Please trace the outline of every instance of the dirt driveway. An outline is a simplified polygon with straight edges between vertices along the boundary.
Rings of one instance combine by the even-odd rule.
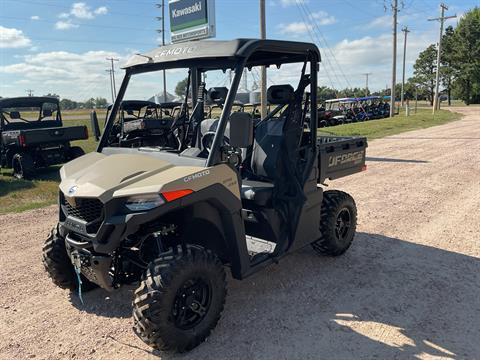
[[[371,142],[369,149],[369,171],[334,182],[334,186],[350,192],[356,200],[359,211],[359,232],[350,251],[344,256],[336,259],[319,257],[307,248],[242,282],[230,280],[227,304],[221,321],[207,342],[188,354],[179,356],[167,353],[153,353],[131,331],[131,287],[112,294],[99,290],[84,295],[85,306],[80,305],[76,297],[53,286],[44,273],[41,263],[41,244],[56,217],[55,207],[0,217],[0,359],[42,358],[111,359],[151,358],[174,359],[309,359],[480,358],[480,107],[458,109],[467,116],[460,121],[433,128],[411,132]]]

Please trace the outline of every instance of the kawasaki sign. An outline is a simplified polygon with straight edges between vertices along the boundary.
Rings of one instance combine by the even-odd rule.
[[[170,21],[171,39],[172,43],[176,43],[189,40],[194,40],[212,37],[215,37],[215,13],[214,0],[170,0],[169,5]]]

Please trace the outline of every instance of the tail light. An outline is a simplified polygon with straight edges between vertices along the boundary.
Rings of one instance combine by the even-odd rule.
[[[20,134],[18,138],[19,144],[22,147],[26,147],[26,143],[25,136],[24,134]]]
[[[85,131],[85,139],[88,139],[89,138],[89,134],[87,126],[84,127]]]

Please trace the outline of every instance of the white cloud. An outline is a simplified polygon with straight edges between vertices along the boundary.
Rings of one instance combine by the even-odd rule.
[[[40,20],[40,17],[38,15],[34,15],[29,18],[32,20]]]
[[[91,8],[84,3],[80,2],[78,3],[74,3],[72,6],[71,12],[70,13],[74,16],[81,19],[93,19],[94,15],[90,9]]]
[[[323,11],[319,11],[311,14],[311,16],[312,20],[316,22],[319,25],[329,25],[333,24],[337,22],[336,18],[332,15],[329,15],[327,12]]]
[[[79,25],[77,24],[72,23],[70,19],[69,19],[65,21],[61,20],[56,22],[55,24],[55,28],[58,30],[66,30],[79,27]]]
[[[27,47],[31,45],[31,40],[24,34],[22,30],[20,30],[13,28],[7,28],[0,25],[0,48],[18,48]]]
[[[55,27],[58,30],[66,30],[74,28],[78,28],[80,25],[72,22],[72,18],[83,20],[91,20],[100,15],[104,15],[108,13],[108,9],[106,6],[102,6],[95,9],[93,9],[84,2],[78,2],[73,4],[69,12],[63,12],[58,15],[58,18],[63,19],[56,22]]]
[[[85,3],[83,2],[73,3],[70,13],[73,16],[80,19],[91,19],[95,18],[96,15],[105,15],[108,11],[107,7],[103,6],[100,7],[92,11],[92,9]]]
[[[108,11],[107,7],[103,6],[100,7],[94,10],[94,13],[97,15],[104,15],[108,13]]]
[[[307,24],[304,22],[292,22],[294,23],[284,24],[279,24],[277,27],[280,33],[286,35],[291,35],[296,36],[304,34],[313,28],[311,24]]]
[[[109,90],[108,74],[104,71],[107,65],[105,58],[110,57],[120,58],[123,63],[126,57],[114,52],[102,51],[89,51],[82,53],[75,53],[63,51],[55,51],[53,52],[45,52],[30,54],[22,57],[22,60],[15,64],[0,66],[0,74],[10,75],[14,76],[23,83],[30,83],[35,86],[36,92],[41,93],[55,92],[60,94],[61,96],[77,100],[84,100],[92,96],[108,96]],[[119,73],[118,81],[122,78]]]

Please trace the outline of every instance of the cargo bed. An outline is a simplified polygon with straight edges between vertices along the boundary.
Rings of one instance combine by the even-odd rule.
[[[367,142],[367,138],[363,137],[347,137],[325,136],[320,136],[317,138],[319,171],[318,180],[319,183],[323,183],[327,179],[333,180],[365,170],[365,166]]]
[[[12,144],[23,147],[27,147],[39,145],[63,143],[71,141],[87,139],[88,135],[87,126],[73,126],[71,127],[58,127],[38,129],[20,130],[5,131],[2,135],[4,143],[7,145]]]

